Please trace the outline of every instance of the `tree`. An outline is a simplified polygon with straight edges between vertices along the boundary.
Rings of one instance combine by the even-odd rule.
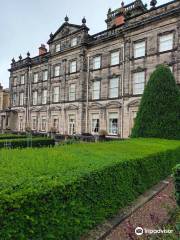
[[[176,139],[180,139],[180,90],[176,84],[175,79],[168,66],[159,65],[156,70],[152,73],[148,82],[145,88],[135,122],[134,127],[132,130],[132,137],[152,137],[159,138]]]

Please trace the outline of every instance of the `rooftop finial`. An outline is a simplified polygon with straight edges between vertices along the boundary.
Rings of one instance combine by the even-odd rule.
[[[121,5],[122,9],[124,6],[124,2],[122,0]]]
[[[155,8],[155,7],[157,3],[157,0],[151,0],[150,5],[151,6],[153,7],[151,8]]]
[[[30,52],[28,50],[27,55],[28,59],[30,56]]]
[[[50,36],[51,39],[53,36],[52,31],[49,36]]]
[[[13,57],[12,62],[13,65],[15,63],[15,59]]]
[[[67,24],[69,21],[69,19],[67,15],[66,15],[65,19],[64,19]]]
[[[82,22],[83,25],[86,25],[86,19],[87,18],[83,17]]]
[[[22,58],[21,54],[20,53],[19,59],[21,62]]]

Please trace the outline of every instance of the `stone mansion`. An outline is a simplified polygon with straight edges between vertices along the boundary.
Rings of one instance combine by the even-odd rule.
[[[36,132],[46,132],[55,131],[60,134],[67,134],[71,135],[76,134],[87,133],[98,134],[100,130],[104,130],[110,135],[116,135],[122,138],[127,138],[130,134],[144,88],[148,80],[150,75],[159,64],[164,64],[169,65],[173,73],[178,84],[180,85],[180,1],[176,0],[157,7],[155,0],[150,1],[150,9],[139,0],[137,0],[125,6],[123,1],[119,9],[113,10],[109,9],[107,15],[106,23],[107,29],[91,36],[84,17],[82,23],[78,25],[70,23],[67,15],[64,22],[55,33],[51,33],[48,42],[48,50],[43,43],[39,49],[39,55],[31,58],[29,51],[25,59],[20,56],[17,61],[13,58],[11,63],[9,84],[10,94],[10,107],[6,112],[6,117],[10,120],[4,119],[8,124],[7,127],[14,131],[25,131],[27,127]]]

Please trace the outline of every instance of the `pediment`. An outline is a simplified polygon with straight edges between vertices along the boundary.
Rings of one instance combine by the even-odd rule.
[[[138,107],[140,103],[140,99],[136,99],[131,101],[128,103],[128,108],[133,107]]]
[[[106,104],[106,108],[120,108],[122,106],[120,102],[116,101],[111,101],[113,102],[110,102]]]
[[[30,111],[31,109],[31,112],[36,112],[40,111],[40,107],[31,107]]]
[[[47,111],[47,107],[45,106],[41,106],[43,107],[40,107],[39,111],[43,112]]]
[[[61,109],[61,107],[59,106],[54,106],[50,107],[50,110],[53,111],[60,111]]]
[[[89,109],[100,109],[104,108],[104,105],[101,104],[97,102],[92,103],[90,106],[89,104]]]
[[[66,105],[65,110],[78,110],[79,108],[79,107],[73,104],[71,104],[67,106]]]
[[[76,32],[81,29],[82,29],[83,26],[79,25],[71,24],[66,22],[64,23],[63,23],[59,29],[53,34],[50,35],[50,40],[49,38],[48,44],[59,39],[63,38]]]

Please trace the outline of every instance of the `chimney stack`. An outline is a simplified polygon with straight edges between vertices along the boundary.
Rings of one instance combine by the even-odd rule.
[[[45,44],[41,44],[41,46],[39,48],[39,55],[42,55],[48,52],[47,51]]]

